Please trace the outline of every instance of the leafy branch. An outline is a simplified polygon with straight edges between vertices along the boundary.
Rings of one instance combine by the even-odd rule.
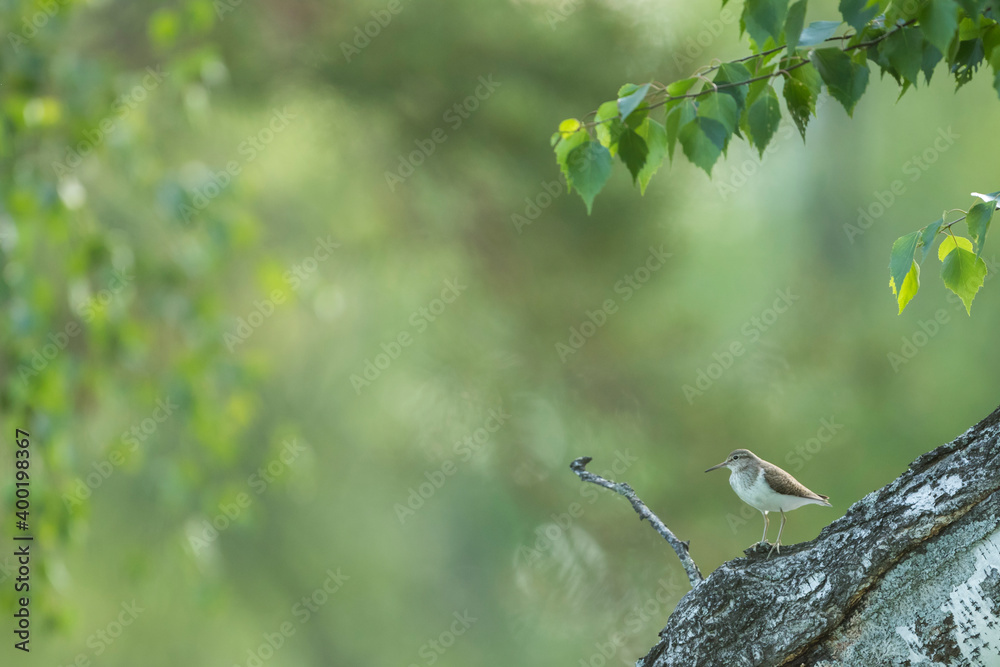
[[[942,279],[946,287],[959,296],[970,314],[972,301],[984,282],[987,271],[987,266],[981,255],[1000,192],[987,194],[971,193],[982,200],[974,205],[966,212],[961,209],[952,209],[943,213],[940,219],[896,240],[893,245],[890,258],[890,286],[897,299],[900,314],[919,289],[920,268],[937,234],[946,235],[938,247],[938,256],[942,264]],[[955,235],[953,225],[966,220],[970,238]],[[961,210],[965,215],[946,223],[947,214]]]
[[[571,191],[576,190],[591,212],[594,199],[609,180],[616,155],[643,192],[666,158],[673,160],[678,143],[686,158],[709,174],[736,135],[763,153],[783,120],[777,81],[788,113],[803,138],[823,87],[850,115],[866,90],[872,63],[898,83],[902,95],[922,77],[926,83],[942,61],[958,87],[967,83],[983,63],[989,63],[995,73],[994,86],[1000,94],[1000,34],[990,0],[926,0],[899,4],[884,0],[840,0],[841,20],[804,23],[808,0],[745,0],[740,24],[749,37],[751,54],[731,61],[713,63],[673,83],[625,84],[616,97],[580,119],[563,120],[552,140],[557,162]],[[985,275],[985,264],[980,257],[994,207],[985,201],[971,208],[967,216],[944,224],[944,218],[896,241],[890,265],[890,284],[901,311],[919,287],[919,264],[913,256],[921,248],[920,262],[937,233],[948,234],[956,222],[968,220],[971,239],[952,236],[939,247],[944,283],[964,300],[967,310]],[[835,36],[845,23],[853,31]]]
[[[669,94],[667,86],[653,82],[649,84],[652,91],[645,100],[648,104],[647,110],[658,108],[673,100],[688,99],[695,99],[704,95],[771,79],[781,75],[786,75],[791,71],[809,64],[810,60],[801,56],[790,56],[796,58],[800,61],[786,68],[772,71],[763,75],[740,81],[719,84],[703,79],[708,85],[698,92],[673,96]],[[755,58],[766,57],[788,49],[788,45],[783,44],[766,51],[698,70],[691,75],[692,78],[700,78],[709,72],[718,70],[725,64],[743,63]],[[901,24],[871,40],[847,46],[843,51],[850,51],[873,46],[886,39],[896,32],[913,24],[916,20],[911,20]],[[855,38],[857,33],[826,38],[823,43]],[[586,127],[591,127],[600,122],[610,122],[613,118],[582,124]],[[664,99],[657,99],[662,94]]]

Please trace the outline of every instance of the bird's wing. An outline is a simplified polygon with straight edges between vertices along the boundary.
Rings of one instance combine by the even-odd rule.
[[[765,480],[777,492],[785,495],[796,496],[818,500],[826,500],[828,496],[822,496],[813,492],[799,482],[790,474],[772,464],[764,467]]]

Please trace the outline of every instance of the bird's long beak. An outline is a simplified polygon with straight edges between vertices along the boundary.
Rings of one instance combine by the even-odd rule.
[[[706,473],[726,466],[726,462],[724,462],[717,465],[711,467],[705,471]]]

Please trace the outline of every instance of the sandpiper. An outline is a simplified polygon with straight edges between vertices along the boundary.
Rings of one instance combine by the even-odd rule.
[[[706,472],[725,467],[731,469],[730,484],[735,492],[743,501],[762,512],[765,522],[764,532],[760,545],[766,545],[766,535],[768,527],[768,512],[779,511],[782,517],[776,542],[768,553],[768,559],[776,548],[780,555],[780,537],[786,518],[783,512],[795,509],[807,504],[816,504],[830,507],[828,496],[814,493],[799,482],[790,474],[779,467],[758,457],[747,449],[737,449],[732,451],[724,462],[710,468]]]

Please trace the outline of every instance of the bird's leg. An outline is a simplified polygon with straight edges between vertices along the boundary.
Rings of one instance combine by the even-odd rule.
[[[766,539],[766,535],[768,528],[769,523],[768,522],[768,513],[761,510],[765,521],[765,525],[764,530],[760,544],[765,545],[767,544]]]
[[[772,551],[776,550],[780,555],[780,536],[784,525],[786,520],[783,510],[779,510],[781,513],[781,523],[780,523],[778,536],[775,544],[772,548]],[[769,558],[771,554],[769,551],[768,558]]]

